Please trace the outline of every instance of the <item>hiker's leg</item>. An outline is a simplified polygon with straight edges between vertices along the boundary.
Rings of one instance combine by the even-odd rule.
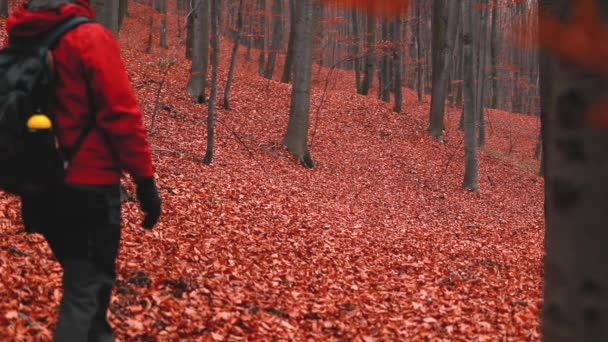
[[[107,314],[110,302],[112,291],[116,276],[116,260],[118,253],[121,234],[120,227],[120,193],[119,188],[106,190],[109,212],[109,220],[107,225],[101,225],[91,232],[90,241],[92,261],[96,267],[100,280],[100,287],[97,293],[97,310],[93,319],[88,341],[91,342],[107,342],[114,341],[113,333],[110,325],[107,319]]]
[[[61,220],[65,226],[45,234],[54,253],[64,269],[63,284],[64,293],[59,310],[59,318],[54,337],[54,341],[114,341],[112,331],[107,321],[106,316],[115,276],[115,264],[120,236],[120,204],[118,187],[78,187],[67,192],[65,199],[66,204],[70,210]]]

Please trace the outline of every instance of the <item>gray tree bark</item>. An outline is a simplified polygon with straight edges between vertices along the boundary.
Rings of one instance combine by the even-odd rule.
[[[497,109],[499,102],[498,77],[498,13],[498,5],[497,0],[493,0],[493,6],[491,12],[492,19],[491,24],[491,69],[492,89],[491,108]]]
[[[472,17],[471,12],[473,11],[472,0],[462,0],[463,22],[463,29],[462,36],[463,42],[464,64],[464,109],[465,149],[465,171],[463,185],[464,188],[471,191],[477,191],[477,180],[478,176],[477,163],[477,148],[475,122],[474,81],[473,72],[473,58],[471,29],[472,27]]]
[[[370,89],[374,74],[375,62],[375,56],[374,52],[375,44],[375,16],[371,15],[368,15],[367,20],[367,26],[366,35],[367,47],[365,61],[364,77],[361,83],[361,88],[358,94],[364,95],[368,95]]]
[[[116,35],[118,34],[119,20],[119,0],[92,0],[90,1],[96,13],[96,18],[99,22],[105,26]]]
[[[265,75],[266,54],[267,50],[266,39],[266,30],[267,32],[266,24],[267,20],[266,19],[266,0],[259,0],[258,4],[260,13],[259,18],[259,24],[260,30],[258,40],[258,47],[260,52],[258,60],[258,73],[263,76]]]
[[[187,88],[188,94],[200,103],[206,103],[206,93],[209,57],[209,0],[196,0],[195,9],[192,15],[194,16],[193,27],[193,41],[192,62],[190,72],[190,76]]]
[[[296,30],[295,31],[296,8],[296,0],[289,0],[290,12],[290,22],[291,24],[289,37],[287,54],[286,55],[283,73],[281,78],[281,82],[285,83],[289,83],[291,81],[293,66],[294,47]]]
[[[421,35],[422,23],[421,12],[422,0],[415,0],[416,29],[415,35],[416,39],[416,65],[417,89],[418,101],[421,102],[423,97],[424,87],[423,69],[422,56],[422,42]]]
[[[277,53],[280,48],[283,37],[282,22],[282,6],[283,0],[274,0],[273,4],[272,13],[273,17],[271,45],[266,67],[265,74],[265,78],[272,79],[274,72],[276,60]]]
[[[437,24],[443,27],[433,31],[443,35],[433,39],[438,41],[434,46],[436,53],[433,53],[435,60],[433,64],[433,82],[429,126],[429,131],[432,137],[443,143],[445,103],[447,84],[449,78],[449,74],[456,37],[459,14],[459,5],[457,1],[450,0],[447,7],[442,7],[445,11],[444,16],[435,19]],[[435,0],[436,3],[444,0]]]
[[[379,91],[382,101],[386,102],[390,102],[391,85],[393,84],[392,80],[390,76],[390,64],[389,49],[385,48],[383,50],[383,55],[381,59],[381,67],[379,71],[380,80]],[[390,23],[387,17],[382,22],[382,40],[386,42],[392,40],[391,36],[390,27]]]
[[[402,89],[403,83],[402,77],[403,71],[403,48],[402,44],[403,40],[403,35],[402,18],[400,15],[394,20],[393,35],[393,41],[395,45],[393,57],[393,70],[394,78],[393,82],[395,102],[393,110],[397,113],[402,113],[403,95]]]
[[[8,17],[8,0],[0,0],[0,17],[4,17],[4,18]]]
[[[608,136],[606,127],[596,127],[587,120],[591,109],[605,102],[608,94],[608,80],[605,74],[563,60],[552,51],[544,50],[542,59],[547,58],[545,66],[541,62],[541,97],[547,97],[541,104],[543,135],[543,156],[545,160],[545,223],[544,294],[542,313],[542,331],[544,341],[608,341],[608,269],[606,265],[608,254],[606,243],[608,239],[606,202],[608,191]],[[565,24],[577,2],[555,1],[541,1],[541,12],[552,14]],[[597,5],[596,12],[601,24],[608,16],[608,8],[605,1],[592,1]],[[587,20],[595,20],[591,14]]]
[[[361,59],[359,55],[360,53],[359,21],[358,20],[359,15],[357,9],[353,8],[351,11],[352,27],[353,41],[352,48],[352,52],[354,59],[355,80],[356,84],[356,89],[358,93],[360,92],[361,82]]]
[[[477,87],[475,100],[476,111],[475,115],[477,119],[479,129],[478,134],[478,146],[482,147],[485,146],[485,103],[486,77],[487,53],[488,38],[487,25],[488,13],[484,6],[480,13],[479,21],[480,27],[478,38],[478,49],[477,54],[478,58],[477,69]],[[478,2],[482,5],[487,5],[488,0],[481,0]]]
[[[313,18],[313,0],[296,0],[296,15],[294,23],[296,28],[294,51],[295,66],[294,71],[294,82],[292,90],[289,121],[286,134],[283,141],[285,148],[293,154],[304,167],[313,168],[314,164],[308,149],[307,142],[309,123],[311,81],[312,75],[312,44],[313,30],[312,26]]]
[[[237,17],[237,30],[232,51],[230,66],[226,84],[224,92],[224,105],[225,109],[229,110],[230,108],[229,101],[231,89],[232,82],[237,58],[237,54],[242,34],[243,24],[243,14],[244,0],[239,0],[238,12]]]
[[[211,92],[208,104],[207,133],[207,143],[206,152],[203,160],[203,164],[210,165],[213,159],[214,149],[214,126],[215,120],[214,116],[215,106],[215,102],[217,95],[217,91],[219,59],[219,24],[221,13],[221,0],[211,0],[211,18],[212,34],[211,38],[212,50],[212,69]]]

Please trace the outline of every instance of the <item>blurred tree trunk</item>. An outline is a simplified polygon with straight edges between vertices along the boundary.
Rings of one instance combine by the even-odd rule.
[[[390,57],[389,53],[391,49],[385,47],[383,49],[383,53],[381,61],[381,69],[379,73],[381,81],[379,87],[379,93],[383,102],[390,102],[390,96],[393,82],[390,76]],[[388,42],[392,41],[391,35],[390,24],[388,18],[384,18],[382,21],[382,39],[384,42]]]
[[[197,0],[195,10],[192,14],[194,16],[193,31],[193,44],[192,61],[187,89],[189,95],[195,99],[200,103],[206,103],[206,96],[207,78],[209,58],[209,18],[210,14],[209,7],[209,0]]]
[[[402,76],[403,72],[403,35],[402,18],[400,14],[394,19],[393,36],[394,49],[393,58],[393,70],[394,78],[393,83],[395,102],[393,110],[397,113],[401,113],[402,110],[403,98],[402,88],[403,84]]]
[[[99,22],[105,26],[116,35],[118,34],[119,20],[119,0],[90,0],[91,4],[96,12],[96,18]]]
[[[543,151],[545,162],[545,221],[544,294],[542,314],[542,331],[544,341],[608,341],[608,267],[608,249],[605,244],[608,239],[606,202],[608,191],[608,136],[605,124],[599,126],[590,120],[593,114],[606,116],[606,100],[608,96],[608,80],[606,74],[583,65],[563,59],[553,51],[545,50],[541,59],[541,96],[546,97],[541,103],[543,135]],[[573,25],[572,18],[578,6],[596,6],[594,11],[585,12],[591,27],[601,27],[608,17],[608,8],[605,1],[578,2],[553,0],[541,2],[541,12],[551,14],[564,25]],[[573,43],[565,40],[564,45]],[[559,41],[560,37],[550,37]],[[601,41],[594,44],[605,44]]]
[[[477,167],[477,148],[475,122],[475,114],[473,65],[472,28],[472,13],[474,10],[472,3],[473,0],[462,0],[463,22],[463,33],[462,37],[463,41],[464,63],[464,118],[465,140],[465,171],[463,187],[471,191],[477,191],[478,172]]]
[[[234,74],[235,67],[238,54],[237,54],[242,34],[243,26],[243,14],[244,0],[239,0],[238,11],[237,15],[236,34],[232,51],[231,60],[228,76],[224,92],[224,105],[225,109],[229,110],[230,108],[229,101],[231,89],[232,82]]]
[[[290,31],[288,44],[288,48],[286,56],[285,61],[281,82],[285,83],[289,83],[291,80],[293,68],[294,45],[295,41],[295,36],[296,32],[295,29],[296,7],[296,0],[289,0],[290,12]]]
[[[221,13],[221,0],[211,0],[211,18],[212,34],[211,38],[212,50],[212,69],[211,92],[208,104],[207,135],[207,143],[206,152],[203,160],[203,164],[210,165],[213,159],[214,149],[214,126],[215,118],[214,120],[215,103],[218,88],[217,84],[218,78],[219,56],[219,25]]]
[[[294,44],[294,59],[295,65],[290,110],[289,120],[286,134],[283,141],[285,148],[293,154],[304,167],[309,168],[314,168],[314,163],[308,150],[307,141],[309,125],[310,101],[310,95],[312,72],[313,7],[313,0],[296,0],[296,14],[294,22],[296,30]]]
[[[488,39],[487,20],[488,12],[485,8],[488,3],[488,0],[479,0],[478,3],[482,5],[482,9],[480,11],[479,22],[480,28],[478,36],[478,47],[477,55],[478,59],[477,66],[477,87],[475,99],[476,113],[475,115],[477,119],[479,129],[478,134],[478,146],[482,147],[485,146],[485,107],[486,79],[487,53]]]
[[[6,16],[7,18],[9,13],[8,8],[8,0],[0,0],[0,17],[6,18]]]
[[[493,4],[491,12],[492,17],[491,26],[491,69],[492,89],[491,108],[497,109],[499,104],[498,76],[498,43],[499,45],[498,36],[498,5],[497,0],[493,0]]]
[[[258,62],[258,70],[259,74],[263,76],[265,75],[266,53],[267,48],[266,43],[266,30],[267,32],[266,23],[267,10],[266,7],[266,0],[258,0],[259,9],[259,28],[258,47],[260,52]]]
[[[368,95],[374,75],[375,63],[375,28],[376,24],[375,20],[375,16],[371,15],[367,15],[366,43],[366,51],[365,62],[364,77],[360,88],[359,94],[364,95]]]
[[[162,14],[160,26],[159,44],[161,48],[168,48],[167,39],[167,4],[166,0],[158,0],[158,11]]]
[[[283,0],[274,0],[272,10],[273,18],[271,45],[270,51],[268,57],[265,73],[265,78],[272,79],[274,72],[276,60],[277,53],[280,48],[283,37],[282,22],[282,6]]]
[[[352,31],[353,39],[352,49],[352,53],[354,60],[354,68],[355,74],[356,88],[357,92],[360,92],[361,86],[361,59],[359,55],[360,53],[360,42],[359,23],[358,18],[359,16],[357,8],[353,8],[351,11]]]
[[[416,26],[416,31],[415,35],[416,39],[416,63],[417,67],[416,69],[417,85],[417,89],[418,101],[422,101],[423,93],[424,89],[423,76],[422,47],[421,32],[422,25],[421,24],[421,12],[422,0],[415,0]]]
[[[442,27],[433,29],[433,33],[441,36],[433,38],[434,42],[432,47],[436,50],[433,53],[433,79],[431,105],[429,120],[429,131],[432,137],[443,143],[445,103],[447,86],[456,37],[459,14],[459,4],[455,1],[448,0],[448,3],[438,4],[446,0],[435,0],[435,3],[443,13],[441,14],[435,14],[434,23]]]

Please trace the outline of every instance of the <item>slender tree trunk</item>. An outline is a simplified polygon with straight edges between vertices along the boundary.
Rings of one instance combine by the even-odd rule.
[[[473,58],[471,30],[472,24],[471,12],[473,11],[472,0],[462,0],[463,20],[463,41],[464,63],[465,67],[464,72],[464,116],[465,138],[465,171],[463,187],[471,191],[477,191],[477,180],[478,176],[477,163],[477,148],[475,122],[474,83],[473,70]]]
[[[352,53],[354,57],[354,65],[355,73],[356,89],[359,94],[361,91],[361,59],[359,55],[360,53],[360,44],[358,15],[358,11],[355,7],[351,10],[352,26],[353,38]]]
[[[267,32],[266,23],[266,0],[259,0],[259,9],[260,13],[259,20],[260,31],[259,35],[258,46],[260,52],[258,60],[258,70],[259,74],[263,76],[265,75],[266,53],[267,48],[266,43],[266,30]]]
[[[417,89],[418,101],[421,102],[423,98],[424,85],[423,80],[423,64],[422,60],[421,33],[421,12],[422,0],[416,0],[416,20],[417,24],[416,29],[416,44],[417,48],[416,51],[417,55],[416,58],[417,62],[416,63],[417,67],[416,71],[417,75]]]
[[[192,61],[190,73],[190,77],[187,88],[188,94],[201,103],[206,103],[206,96],[207,78],[209,58],[209,0],[198,0],[194,14],[193,41]]]
[[[365,60],[365,65],[364,76],[363,80],[361,84],[361,88],[359,93],[362,95],[368,95],[370,89],[374,74],[375,62],[375,56],[374,52],[375,46],[375,16],[371,15],[368,15],[367,20],[367,28],[366,32],[367,50]]]
[[[485,117],[484,112],[486,81],[486,73],[485,71],[487,63],[486,53],[488,40],[487,29],[487,10],[483,9],[480,12],[480,28],[478,38],[479,36],[479,48],[477,52],[478,56],[478,69],[477,73],[478,77],[477,82],[476,111],[476,116],[479,126],[479,130],[478,145],[481,147],[485,146]],[[488,0],[479,0],[483,8],[488,2]]]
[[[393,67],[394,81],[393,85],[394,89],[395,99],[394,111],[397,113],[401,113],[402,110],[403,98],[402,88],[403,84],[402,76],[403,72],[403,48],[402,43],[403,39],[402,20],[402,16],[397,16],[393,24],[394,25],[393,34],[393,41],[395,45],[394,50]]]
[[[192,60],[194,46],[195,46],[194,42],[195,32],[194,34],[195,19],[197,15],[193,8],[187,5],[187,11],[189,14],[187,18],[186,37],[186,50],[185,56],[187,60]],[[192,2],[194,7],[198,6],[199,0]]]
[[[296,2],[299,0],[289,0],[290,4],[290,22],[291,24],[289,38],[287,55],[286,56],[281,82],[286,83],[290,83],[291,79],[293,68],[294,46],[295,42],[296,29],[295,31],[296,11]]]
[[[160,0],[160,11],[162,15],[160,25],[159,45],[162,48],[168,49],[167,38],[167,4],[166,0]]]
[[[493,6],[491,11],[492,19],[491,26],[492,24],[491,33],[491,69],[492,87],[492,91],[491,108],[497,109],[499,102],[498,73],[498,12],[498,0],[493,0]]]
[[[119,0],[90,0],[91,4],[95,10],[96,14],[96,18],[99,22],[105,26],[116,35],[118,34],[119,20]]]
[[[431,102],[429,130],[431,136],[443,143],[444,117],[445,107],[446,89],[449,76],[450,65],[452,58],[452,53],[456,38],[458,17],[459,19],[458,2],[449,0],[447,8],[445,8],[446,14],[445,19],[441,18],[435,18],[439,22],[443,22],[444,27],[441,29],[437,29],[438,33],[442,33],[444,37],[434,37],[439,42],[435,44],[436,53],[433,67],[434,83],[432,87],[433,90]]]
[[[119,0],[118,19],[118,31],[120,32],[125,17],[126,17],[128,10],[128,0]],[[0,7],[0,12],[1,10],[1,5]]]
[[[243,14],[244,0],[239,0],[236,29],[237,30],[232,51],[230,66],[226,84],[224,92],[224,108],[228,110],[230,109],[229,101],[231,89],[232,82],[234,74],[236,62],[238,54],[237,54],[242,34],[243,24]]]
[[[150,0],[149,5],[150,3],[150,9],[151,7],[149,18],[149,24],[148,37],[146,50],[146,54],[151,54],[152,52],[153,39],[154,19],[154,10],[153,1],[155,0]]]
[[[217,95],[218,65],[219,67],[219,24],[221,12],[221,0],[211,0],[211,7],[212,45],[212,69],[211,92],[208,104],[207,135],[207,146],[205,155],[203,159],[203,164],[210,165],[213,159],[214,149],[214,124],[215,120],[214,118],[215,102]]]
[[[0,0],[0,17],[6,18],[7,16],[8,18],[8,0]]]
[[[390,96],[392,81],[390,75],[390,64],[389,49],[383,47],[383,55],[381,61],[381,70],[379,70],[380,81],[380,86],[379,93],[383,102],[390,102]],[[382,39],[384,42],[391,41],[390,34],[390,25],[388,19],[384,18],[382,22]]]
[[[265,73],[265,78],[272,79],[274,72],[277,53],[280,48],[281,43],[283,34],[282,27],[282,22],[281,18],[282,12],[282,6],[283,0],[274,0],[272,14],[273,12],[273,18],[272,39],[270,51],[268,57]]]
[[[304,167],[311,168],[315,166],[308,150],[307,139],[309,126],[310,96],[312,71],[313,5],[313,0],[296,0],[297,5],[296,14],[294,23],[296,27],[295,48],[295,58],[294,81],[291,100],[289,121],[286,134],[283,141],[285,148],[293,154]]]

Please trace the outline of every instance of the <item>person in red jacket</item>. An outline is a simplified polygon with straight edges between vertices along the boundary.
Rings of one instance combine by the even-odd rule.
[[[118,43],[113,34],[99,23],[92,22],[83,24],[66,33],[51,50],[57,81],[53,102],[53,110],[58,141],[63,148],[71,148],[88,126],[93,127],[86,136],[66,172],[64,190],[45,198],[22,199],[22,215],[25,226],[44,235],[63,270],[63,296],[60,304],[58,321],[54,335],[55,341],[114,341],[113,332],[107,320],[107,313],[115,277],[115,264],[118,252],[121,233],[120,180],[124,170],[131,175],[137,186],[137,198],[145,215],[142,226],[152,230],[161,215],[161,200],[158,194],[149,144],[141,113],[120,54]],[[10,42],[26,42],[47,32],[70,17],[82,16],[94,19],[94,11],[88,0],[28,0],[21,4],[7,19],[6,26]]]

